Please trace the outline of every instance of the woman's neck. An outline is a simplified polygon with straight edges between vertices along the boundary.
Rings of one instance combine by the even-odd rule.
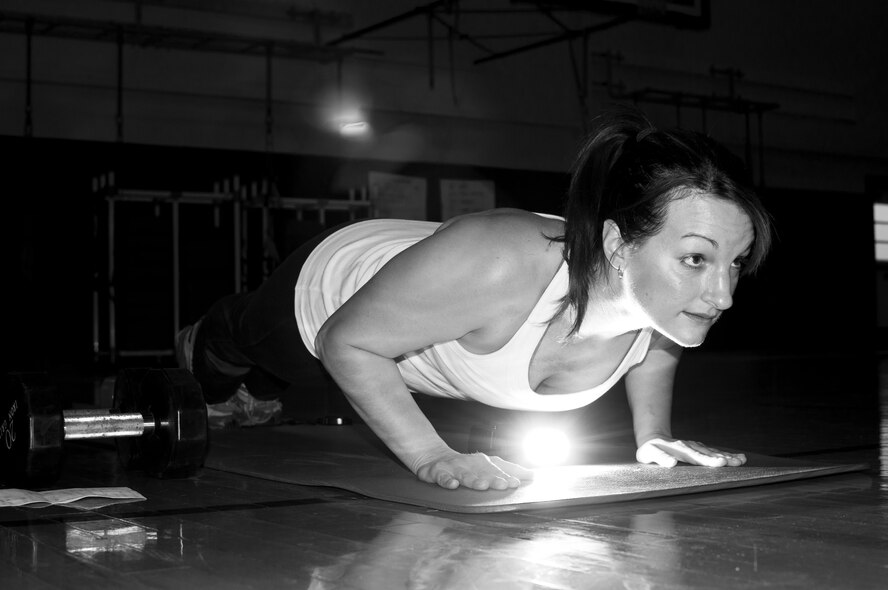
[[[587,338],[610,339],[629,332],[636,331],[649,326],[650,323],[626,291],[625,284],[614,273],[614,277],[608,277],[609,280],[601,281],[591,290],[584,318],[578,334],[578,338]]]

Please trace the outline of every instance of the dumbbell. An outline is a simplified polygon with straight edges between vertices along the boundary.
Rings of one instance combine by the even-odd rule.
[[[122,369],[117,375],[111,409],[93,410],[62,410],[57,389],[45,373],[13,373],[8,375],[0,409],[0,479],[8,484],[45,485],[59,477],[64,458],[65,441],[114,437],[121,462],[126,469],[140,469],[159,478],[190,477],[202,466],[208,450],[208,428],[206,407],[199,384],[187,369]]]

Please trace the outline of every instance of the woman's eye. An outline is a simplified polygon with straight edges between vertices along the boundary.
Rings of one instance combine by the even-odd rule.
[[[698,267],[702,265],[704,261],[704,257],[699,254],[691,254],[682,258],[682,262],[688,266],[693,267]]]
[[[738,270],[742,270],[747,264],[747,260],[744,256],[733,261],[732,266],[734,268]]]

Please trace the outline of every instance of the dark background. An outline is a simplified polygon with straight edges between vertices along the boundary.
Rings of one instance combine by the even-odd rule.
[[[113,169],[120,187],[207,191],[219,180],[218,171],[237,171],[243,182],[274,177],[282,194],[347,197],[330,193],[329,187],[339,167],[346,165],[426,177],[429,182],[429,212],[437,211],[437,179],[455,177],[494,180],[498,205],[558,214],[568,181],[567,174],[415,163],[397,164],[368,161],[351,162],[316,156],[287,156],[235,151],[41,139],[1,137],[0,147],[6,173],[4,227],[10,266],[7,333],[11,348],[6,358],[12,367],[50,369],[89,361],[93,356],[93,290],[99,292],[101,331],[104,337],[108,287],[106,231],[107,205],[92,189],[94,177]],[[764,188],[761,195],[774,220],[778,235],[771,255],[757,276],[741,280],[733,308],[712,331],[704,347],[709,351],[814,352],[873,352],[876,321],[871,201],[861,195]],[[172,241],[169,204],[117,203],[116,285],[119,347],[149,349],[169,348],[172,340]],[[190,324],[217,298],[233,291],[231,208],[221,207],[217,228],[209,205],[183,205],[181,216],[181,322]],[[308,216],[299,224],[290,210],[273,213],[274,239],[282,257],[322,227]],[[246,270],[251,287],[262,279],[259,264],[254,258]]]

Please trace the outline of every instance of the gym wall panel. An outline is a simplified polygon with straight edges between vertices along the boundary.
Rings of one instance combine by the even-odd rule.
[[[272,62],[274,134],[271,150],[277,153],[397,160],[418,153],[425,161],[560,172],[583,130],[582,115],[569,44],[563,42],[480,64],[474,62],[489,54],[465,40],[449,46],[445,27],[436,27],[431,72],[426,19],[417,17],[341,46],[376,51],[346,56],[339,76],[336,62],[275,58]],[[863,173],[887,173],[880,130],[885,128],[884,38],[879,28],[885,17],[883,3],[866,2],[852,10],[836,10],[833,3],[822,0],[799,7],[789,2],[769,2],[750,8],[736,3],[713,3],[711,28],[697,32],[636,21],[589,36],[587,113],[594,114],[626,92],[645,88],[777,102],[781,108],[765,115],[766,181],[775,186],[861,191]],[[266,64],[263,54],[248,56],[144,45],[123,48],[123,96],[124,140],[131,142],[264,151]],[[105,43],[37,36],[33,40],[33,77],[35,132],[40,136],[106,141],[116,133],[117,49],[111,34]],[[218,33],[313,42],[315,31],[303,23],[207,11],[197,12],[150,4],[142,6],[138,16],[146,26],[188,27]],[[743,154],[746,131],[742,115],[707,112],[705,124],[698,109],[641,103],[660,126],[683,125],[704,129]],[[3,8],[59,17],[136,22],[135,3],[39,1],[10,1]],[[502,33],[503,39],[483,39],[492,52],[528,43],[532,38],[509,38],[510,33],[544,31],[545,16],[464,15],[460,24],[467,33]],[[378,133],[364,144],[344,144],[323,119],[327,108],[341,97],[358,101]],[[322,26],[321,42],[415,7],[417,3],[389,0],[371,3],[345,1],[335,7],[353,18],[350,26]],[[25,86],[25,36],[0,33],[5,66],[0,66],[0,79]],[[21,90],[0,113],[0,129],[18,135],[24,129]],[[578,29],[605,19],[602,15],[573,14],[567,24]],[[50,92],[61,100],[40,98]],[[783,173],[788,164],[800,171]],[[90,87],[96,92],[66,90]],[[786,154],[803,154],[795,162]],[[725,71],[735,71],[733,84]]]

